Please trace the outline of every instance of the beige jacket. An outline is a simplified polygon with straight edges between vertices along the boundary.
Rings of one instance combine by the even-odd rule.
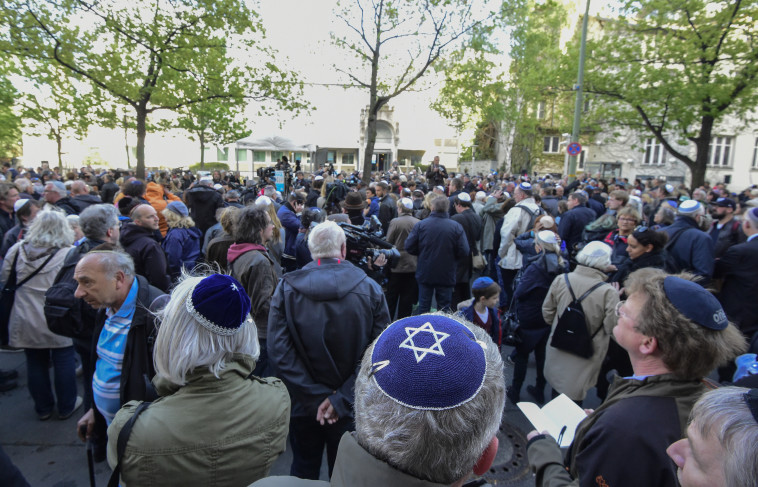
[[[48,329],[44,311],[45,292],[51,287],[71,247],[65,247],[57,250],[51,249],[36,248],[22,240],[10,248],[3,262],[0,281],[5,283],[9,277],[14,258],[18,253],[18,258],[16,266],[16,281],[20,282],[42,265],[47,259],[52,251],[56,253],[41,271],[17,290],[9,320],[9,327],[10,345],[15,347],[35,349],[56,348],[65,348],[73,345],[71,338],[61,336],[53,333]]]
[[[582,303],[590,336],[602,325],[603,329],[593,339],[594,354],[588,360],[549,346],[558,320],[562,313],[572,300],[563,275],[558,275],[553,282],[543,304],[543,316],[547,324],[551,323],[552,327],[546,351],[545,376],[547,380],[554,389],[569,396],[573,400],[583,400],[588,390],[595,385],[601,366],[606,354],[613,327],[617,324],[615,307],[619,300],[616,290],[610,285],[602,286],[591,293]],[[574,272],[567,274],[575,295],[577,299],[599,281],[605,281],[606,276],[602,271],[579,265]]]

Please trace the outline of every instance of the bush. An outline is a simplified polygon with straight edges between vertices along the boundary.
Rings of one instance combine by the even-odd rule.
[[[202,168],[200,162],[190,165],[188,169],[194,173],[200,170],[210,171],[212,172],[216,170],[222,170],[229,171],[229,166],[227,163],[219,162],[205,162]]]

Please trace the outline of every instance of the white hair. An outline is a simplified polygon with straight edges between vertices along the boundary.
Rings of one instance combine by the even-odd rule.
[[[612,250],[610,246],[602,242],[594,241],[589,243],[583,248],[579,252],[576,257],[578,264],[585,266],[590,267],[604,271],[611,263],[611,256]]]
[[[758,441],[758,422],[751,412],[745,400],[745,395],[750,389],[735,387],[722,387],[706,393],[698,400],[691,412],[690,423],[699,430],[701,437],[714,436],[724,451],[724,459],[723,470],[726,487],[754,487],[758,474],[758,458],[754,449]]]
[[[371,344],[364,354],[360,370],[355,383],[355,416],[357,441],[374,456],[396,468],[415,477],[446,485],[459,481],[468,475],[499,429],[505,404],[504,367],[498,348],[484,330],[448,314],[438,312],[465,325],[474,333],[476,340],[485,343],[485,358],[487,365],[484,383],[476,396],[461,406],[445,410],[419,410],[402,405],[390,398],[371,380],[373,348],[376,342]]]
[[[66,216],[61,212],[52,210],[45,210],[38,213],[36,217],[30,226],[27,234],[24,240],[34,246],[41,248],[61,248],[71,246],[74,241],[75,235],[67,220]]]
[[[346,241],[345,235],[341,227],[332,221],[326,221],[315,226],[310,232],[308,238],[308,247],[314,260],[320,258],[339,258],[341,254],[341,247]]]
[[[186,375],[199,367],[205,367],[218,378],[220,372],[226,367],[226,362],[232,360],[234,354],[246,354],[258,360],[260,349],[255,324],[248,313],[248,319],[234,335],[226,336],[215,334],[203,326],[187,311],[186,300],[200,281],[207,276],[191,276],[184,274],[171,293],[170,302],[157,314],[161,321],[154,348],[154,362],[157,374],[178,385],[186,385]]]

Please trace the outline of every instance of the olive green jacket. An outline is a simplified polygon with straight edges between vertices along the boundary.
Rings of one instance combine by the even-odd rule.
[[[150,405],[135,421],[121,464],[121,485],[141,486],[160,485],[245,486],[256,480],[267,476],[272,464],[285,448],[290,416],[290,400],[287,390],[280,380],[273,378],[248,378],[256,364],[251,356],[238,354],[216,378],[207,368],[196,369],[186,377],[187,384],[180,387],[156,376],[154,383],[161,397]],[[123,406],[108,429],[108,461],[112,468],[116,465],[116,446],[119,433],[140,402],[131,401]]]

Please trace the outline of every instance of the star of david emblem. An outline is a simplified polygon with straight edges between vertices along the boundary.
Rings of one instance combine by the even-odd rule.
[[[231,288],[235,291],[239,290],[238,289],[236,285],[237,284],[232,283],[231,286]]]
[[[398,347],[413,350],[418,364],[429,354],[444,356],[444,352],[441,346],[442,341],[449,337],[449,333],[439,332],[434,329],[429,321],[420,327],[405,327],[407,338]],[[435,341],[430,347],[425,347],[417,346],[414,342],[414,338],[421,333],[428,333],[432,335]]]

